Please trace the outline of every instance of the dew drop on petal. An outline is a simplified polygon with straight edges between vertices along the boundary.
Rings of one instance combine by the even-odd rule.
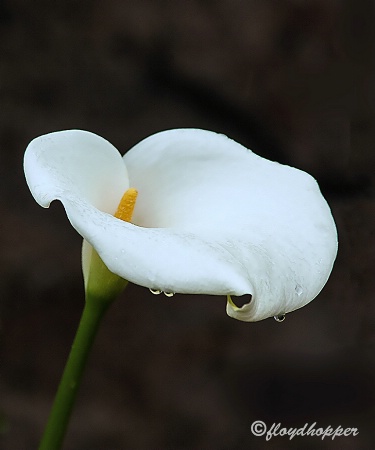
[[[298,296],[299,296],[303,293],[303,289],[302,288],[298,283],[295,288],[295,290]]]
[[[175,294],[172,292],[164,292],[164,295],[168,297],[171,297]]]
[[[285,319],[286,315],[285,314],[282,314],[274,316],[275,321],[279,322],[283,322]]]
[[[162,292],[161,290],[155,289],[149,288],[151,289],[149,289],[152,294],[157,295],[161,294]]]

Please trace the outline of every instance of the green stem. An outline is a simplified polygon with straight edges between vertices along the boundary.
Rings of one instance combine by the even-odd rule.
[[[57,450],[61,448],[72,410],[82,377],[88,356],[104,314],[111,302],[101,300],[94,298],[86,298],[85,306],[82,315],[74,341],[58,388],[54,403],[38,450]]]

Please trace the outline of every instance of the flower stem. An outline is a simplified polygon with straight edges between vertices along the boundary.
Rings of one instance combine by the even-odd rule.
[[[85,305],[75,338],[60,382],[54,402],[39,448],[39,450],[57,450],[61,448],[75,400],[90,351],[102,319],[111,302],[102,299],[86,297]]]

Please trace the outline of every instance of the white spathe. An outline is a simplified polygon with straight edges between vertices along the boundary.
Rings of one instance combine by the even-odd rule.
[[[41,206],[48,207],[51,201],[57,199],[61,201],[73,226],[95,249],[112,272],[136,284],[168,292],[222,295],[252,295],[251,302],[238,309],[228,301],[226,313],[235,318],[246,321],[255,321],[290,312],[307,304],[317,296],[329,277],[337,252],[337,232],[330,210],[315,180],[305,172],[261,158],[244,147],[223,135],[199,129],[177,129],[157,133],[140,142],[122,157],[110,143],[95,134],[79,130],[71,130],[52,133],[33,139],[25,153],[24,166],[27,182],[34,197]],[[113,216],[124,192],[130,185],[139,192],[132,223],[123,222]],[[89,265],[90,246],[85,244],[83,248],[84,275]]]

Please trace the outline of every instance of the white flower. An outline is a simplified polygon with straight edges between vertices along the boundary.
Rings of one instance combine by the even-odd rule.
[[[78,130],[61,131],[36,138],[29,145],[25,153],[24,166],[27,182],[34,197],[41,206],[48,207],[51,201],[57,199],[63,203],[70,222],[90,245],[83,245],[83,268],[86,279],[93,246],[111,272],[138,285],[167,292],[224,295],[251,295],[251,302],[238,309],[228,296],[227,313],[238,320],[255,321],[288,313],[305,305],[316,297],[327,281],[337,253],[337,234],[333,218],[315,180],[305,172],[261,158],[226,136],[198,129],[177,129],[158,133],[140,142],[122,157],[109,142],[94,134]],[[139,191],[131,224],[114,216],[122,197],[130,186]]]

